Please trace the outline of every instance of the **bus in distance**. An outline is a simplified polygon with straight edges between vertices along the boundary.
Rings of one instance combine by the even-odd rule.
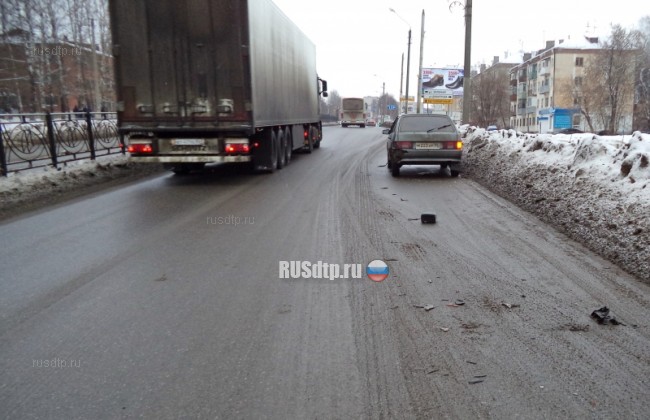
[[[341,115],[341,126],[345,128],[351,125],[355,125],[365,129],[366,117],[364,99],[355,97],[342,98]]]

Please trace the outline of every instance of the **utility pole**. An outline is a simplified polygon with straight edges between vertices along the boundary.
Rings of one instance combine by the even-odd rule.
[[[421,27],[420,52],[418,78],[417,104],[417,111],[418,115],[421,111],[422,87],[422,73],[423,53],[424,31],[425,17],[425,13],[424,9],[422,10]]]
[[[386,106],[385,89],[385,82],[383,82],[382,85],[382,97],[380,102],[381,112],[381,123],[383,123],[385,119],[384,115],[385,115]],[[381,104],[383,101],[383,105]]]
[[[465,125],[470,123],[470,113],[471,91],[471,33],[472,11],[472,0],[465,0],[465,44],[463,86],[463,102],[462,121]]]
[[[402,112],[402,107],[403,87],[403,83],[404,63],[404,53],[402,53],[401,65],[400,86],[399,108],[398,115]]]
[[[406,106],[404,112],[406,114],[408,113],[409,91],[410,62],[411,37],[412,32],[411,29],[411,25],[403,18],[392,8],[388,10],[397,15],[403,22],[407,24],[409,28],[408,37],[408,42],[407,63],[406,86]],[[401,102],[401,91],[400,93],[400,104]],[[403,69],[403,64],[402,67]]]
[[[406,88],[405,89],[406,101],[406,105],[404,113],[408,114],[409,92],[409,87],[410,65],[410,61],[411,39],[411,29],[409,26],[408,38],[408,42],[407,63]]]

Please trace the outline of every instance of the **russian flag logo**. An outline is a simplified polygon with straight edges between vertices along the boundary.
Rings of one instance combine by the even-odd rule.
[[[389,269],[386,263],[381,260],[374,260],[368,264],[366,270],[368,277],[372,280],[376,282],[380,282],[386,279],[389,273]]]

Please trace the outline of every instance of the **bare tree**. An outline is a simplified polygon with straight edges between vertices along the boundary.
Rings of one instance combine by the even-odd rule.
[[[629,105],[631,110],[632,105],[630,100],[633,96],[636,62],[639,55],[641,43],[641,34],[637,31],[627,31],[619,25],[614,25],[609,39],[604,42],[602,50],[588,64],[585,69],[583,100],[594,105],[592,113],[606,132],[618,132],[625,109]],[[593,97],[586,98],[587,94]]]
[[[640,130],[650,130],[650,16],[646,16],[640,20],[640,30],[642,37],[642,41],[641,56],[639,61],[639,65],[637,87],[637,112],[635,115],[635,129]]]
[[[337,90],[332,90],[329,92],[328,101],[330,115],[334,115],[338,120],[339,116],[339,112],[341,105],[341,97],[338,92]]]
[[[484,127],[493,124],[497,124],[503,127],[508,125],[510,114],[510,77],[507,67],[493,67],[484,71],[477,76],[473,78],[471,110],[472,119],[477,124]]]
[[[602,43],[601,49],[595,50],[585,63],[583,76],[570,79],[557,80],[557,84],[561,87],[558,97],[558,104],[562,101],[579,109],[591,132],[601,131],[612,133],[618,132],[626,116],[632,115],[636,68],[640,55],[640,51],[642,37],[640,32],[635,30],[626,30],[619,25],[613,25],[610,37]]]
[[[68,102],[66,98],[71,95],[79,98],[79,102],[101,104],[103,98],[112,97],[114,89],[109,23],[106,0],[3,0],[0,4],[1,43],[0,66],[0,94],[3,108],[18,108],[22,112],[28,111],[35,112],[58,107],[62,110],[66,110]],[[97,59],[96,71],[90,63]],[[97,41],[95,46],[91,45],[94,37]]]

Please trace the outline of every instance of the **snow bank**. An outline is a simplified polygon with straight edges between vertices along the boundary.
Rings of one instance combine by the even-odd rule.
[[[598,136],[590,134],[559,135],[518,133],[512,130],[502,130],[489,133],[482,129],[470,127],[465,129],[465,173],[490,189],[532,213],[643,280],[650,282],[650,135],[637,132],[630,136]]]

